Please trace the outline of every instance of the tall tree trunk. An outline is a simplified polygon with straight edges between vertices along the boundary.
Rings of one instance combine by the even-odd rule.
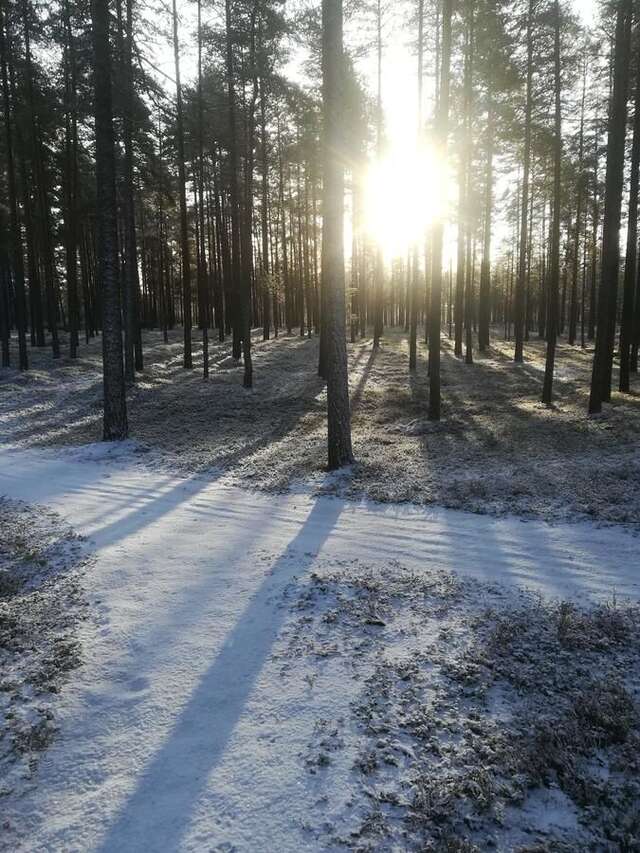
[[[632,0],[619,0],[617,14],[613,77],[613,89],[610,102],[605,190],[605,202],[600,286],[598,296],[598,319],[589,404],[589,413],[601,412],[603,402],[610,398],[611,374],[615,329],[620,252],[619,241],[624,168],[627,108],[628,78],[633,4]]]
[[[266,102],[265,81],[263,76],[260,81],[260,117],[262,168],[262,185],[261,222],[262,254],[262,273],[261,278],[263,325],[263,340],[269,340],[271,321],[271,285],[270,274],[268,208],[269,198],[269,163],[267,141],[266,116]]]
[[[553,213],[551,232],[550,263],[548,301],[547,345],[542,398],[543,403],[550,404],[552,400],[554,371],[558,326],[558,298],[560,267],[560,232],[561,198],[562,138],[561,107],[561,68],[560,45],[560,11],[559,0],[554,0],[554,99],[555,103],[554,118],[554,180]]]
[[[633,134],[631,160],[628,220],[623,292],[623,301],[620,336],[620,367],[619,388],[620,392],[630,392],[630,379],[631,349],[633,333],[634,303],[637,267],[638,231],[638,198],[640,161],[640,21],[636,25],[636,71]]]
[[[26,306],[24,276],[24,257],[20,229],[13,147],[12,120],[12,113],[8,77],[6,20],[5,15],[4,0],[0,0],[0,62],[2,81],[6,150],[5,154],[6,158],[10,227],[11,259],[15,293],[15,312],[18,334],[19,356],[19,370],[28,370],[28,359],[26,339]],[[10,327],[7,314],[7,326]],[[8,349],[4,356],[9,356]],[[7,313],[9,307],[7,299]]]
[[[230,148],[229,152],[232,250],[231,255],[233,296],[237,306],[236,314],[241,340],[244,365],[244,374],[243,383],[245,387],[252,387],[252,373],[249,306],[251,301],[244,298],[251,281],[242,281],[241,257],[240,196],[238,177],[239,164],[235,104],[235,93],[231,4],[230,0],[225,0],[226,36],[226,66],[230,136]]]
[[[480,352],[484,352],[488,349],[490,342],[491,286],[491,242],[492,228],[493,186],[494,115],[493,94],[489,83],[488,101],[487,138],[485,189],[483,248],[480,275],[479,312],[478,323],[478,344]]]
[[[22,13],[25,53],[25,70],[28,108],[30,120],[30,148],[32,168],[34,174],[38,209],[40,252],[45,282],[45,292],[48,324],[51,337],[52,354],[54,358],[59,358],[60,352],[57,319],[56,275],[53,256],[50,210],[48,198],[46,163],[39,118],[35,102],[30,38],[30,8],[27,2],[22,0]]]
[[[208,338],[209,316],[209,293],[206,256],[205,251],[204,184],[204,147],[202,73],[202,5],[201,0],[197,0],[198,79],[197,84],[197,133],[198,155],[198,173],[197,177],[198,195],[199,237],[198,269],[199,322],[202,331],[203,353],[203,378],[209,378],[209,343]]]
[[[532,96],[533,62],[533,26],[534,0],[529,0],[527,20],[527,65],[526,88],[524,159],[520,219],[520,249],[518,261],[518,272],[516,280],[514,314],[514,332],[515,338],[514,361],[520,364],[523,360],[525,305],[524,301],[527,249],[528,223],[528,196],[529,192],[531,152]]]
[[[324,329],[326,338],[327,398],[328,432],[328,468],[334,470],[353,462],[351,439],[350,412],[346,340],[344,249],[344,199],[343,126],[345,113],[342,98],[344,72],[342,0],[323,0],[322,4],[323,138],[323,218],[322,241],[322,288],[325,299],[326,316]]]
[[[122,183],[124,214],[124,278],[123,287],[124,301],[125,341],[124,348],[125,380],[131,383],[135,381],[135,369],[142,369],[142,363],[136,364],[136,343],[138,336],[138,305],[139,283],[134,194],[135,190],[133,158],[133,117],[134,95],[133,68],[133,0],[126,0],[126,31],[121,37],[121,58],[124,86],[123,111],[124,161],[124,179]]]
[[[378,240],[375,249],[374,292],[374,326],[373,349],[378,349],[383,332],[384,298],[384,258],[381,244]],[[381,0],[377,0],[376,12],[377,32],[377,95],[376,118],[376,145],[378,162],[381,161],[383,149],[383,118],[382,95],[382,11]]]
[[[575,344],[577,332],[578,306],[578,287],[580,240],[582,225],[582,212],[584,189],[583,163],[584,155],[584,125],[586,90],[586,71],[587,67],[586,58],[587,50],[583,58],[583,72],[579,136],[578,171],[575,233],[569,317],[568,341],[571,345]]]
[[[111,52],[109,34],[109,0],[92,0],[96,157],[96,173],[97,185],[96,208],[98,285],[101,291],[104,394],[103,440],[121,440],[127,437],[128,431],[123,363],[117,232],[116,172],[115,165],[111,76]]]
[[[64,61],[65,69],[65,242],[69,337],[69,354],[72,359],[77,358],[79,319],[78,288],[78,222],[77,209],[78,187],[78,174],[77,159],[78,155],[76,59],[69,0],[65,0],[63,10],[65,37]]]
[[[186,179],[183,112],[182,92],[180,78],[178,23],[176,0],[173,0],[173,40],[176,83],[176,132],[180,210],[180,234],[182,269],[183,317],[184,341],[184,356],[183,367],[190,370],[193,366],[192,355],[192,316],[191,293],[191,269],[190,252],[187,217]]]
[[[433,233],[432,270],[429,346],[429,383],[430,391],[428,416],[430,420],[440,420],[441,410],[440,342],[441,324],[442,263],[444,223],[440,217],[434,225]],[[439,153],[444,162],[447,146],[450,80],[452,10],[453,0],[443,0],[442,63],[436,125]]]
[[[411,315],[410,324],[409,351],[409,371],[415,371],[417,364],[417,332],[418,310],[419,268],[419,250],[417,239],[413,247],[413,277],[411,293],[410,308]],[[422,111],[423,89],[424,13],[424,0],[418,0],[418,59],[417,116],[417,149],[419,155],[422,143]]]
[[[475,223],[470,203],[470,186],[472,166],[472,125],[473,79],[474,43],[475,36],[474,29],[474,0],[468,0],[468,44],[465,74],[465,153],[466,194],[467,234],[465,274],[464,311],[465,343],[465,361],[468,365],[473,363],[472,347],[472,329],[474,304],[473,291],[473,282],[474,270],[472,246],[472,239]]]

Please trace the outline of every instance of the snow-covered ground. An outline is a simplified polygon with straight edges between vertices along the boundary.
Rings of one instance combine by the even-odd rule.
[[[559,341],[553,407],[540,404],[545,342],[533,338],[526,346],[524,364],[513,365],[513,346],[494,328],[491,349],[468,365],[453,355],[452,342],[442,337],[443,418],[438,424],[427,420],[428,384],[425,344],[419,341],[417,372],[408,372],[408,342],[402,331],[386,329],[381,348],[374,353],[370,337],[348,345],[353,441],[356,463],[347,477],[327,482],[322,475],[326,465],[326,399],[323,381],[317,376],[318,339],[284,335],[264,342],[256,329],[253,343],[254,389],[242,389],[242,365],[231,357],[229,342],[211,341],[211,374],[206,382],[201,377],[201,344],[194,339],[194,371],[182,368],[183,335],[176,327],[165,345],[159,332],[144,330],[145,368],[128,392],[130,435],[149,450],[148,459],[187,474],[224,470],[237,485],[275,492],[300,484],[352,499],[436,505],[494,515],[514,514],[553,522],[582,520],[624,525],[640,533],[640,397],[635,376],[631,394],[614,393],[601,416],[587,417],[592,353]],[[48,350],[31,348],[32,371],[0,370],[0,442],[34,448],[85,445],[101,438],[102,404],[101,342],[96,338],[71,362],[63,341],[63,357],[54,361]]]
[[[530,590],[544,601],[567,598],[581,604],[604,602],[615,609],[640,599],[640,541],[619,528],[601,528],[585,523],[565,525],[468,514],[455,510],[349,501],[302,492],[276,495],[239,490],[221,476],[179,476],[137,464],[135,443],[122,448],[100,445],[66,451],[0,449],[0,494],[52,508],[73,524],[93,554],[83,581],[93,615],[80,628],[83,664],[64,691],[57,708],[60,733],[44,755],[32,785],[3,799],[1,847],[8,850],[195,851],[302,851],[344,845],[343,829],[357,849],[404,849],[400,841],[367,841],[363,828],[352,829],[362,783],[357,781],[363,733],[358,728],[366,683],[385,654],[375,632],[392,632],[393,653],[414,655],[433,638],[465,659],[467,639],[455,640],[464,612],[480,619],[488,606],[518,611],[520,590]],[[533,829],[540,817],[570,833],[577,819],[560,791],[552,802],[526,800]],[[429,619],[419,624],[416,600],[401,614],[397,607],[410,590],[429,602]],[[364,614],[348,642],[341,640],[349,612]],[[347,598],[335,595],[336,582],[360,590],[349,609]],[[561,629],[581,621],[558,609]],[[501,719],[498,688],[491,693],[496,720]],[[463,585],[447,605],[457,576]],[[337,622],[335,634],[318,626]],[[385,572],[394,584],[385,594]],[[308,608],[312,597],[319,596],[318,608]],[[503,625],[497,635],[512,642]],[[366,591],[366,608],[357,596]],[[421,678],[430,670],[422,661]]]

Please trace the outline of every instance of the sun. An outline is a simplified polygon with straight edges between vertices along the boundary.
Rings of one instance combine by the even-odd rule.
[[[365,206],[364,225],[367,236],[381,247],[387,260],[404,256],[409,248],[417,242],[422,242],[429,225],[443,213],[447,191],[446,165],[441,162],[433,148],[424,146],[419,149],[402,146],[396,146],[382,159],[372,164],[368,171],[364,191]]]

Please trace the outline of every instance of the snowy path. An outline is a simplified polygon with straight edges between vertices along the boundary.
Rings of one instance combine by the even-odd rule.
[[[272,656],[286,613],[278,598],[292,577],[311,570],[317,558],[382,565],[394,559],[411,568],[446,568],[483,579],[514,582],[556,597],[640,597],[640,541],[617,529],[600,529],[585,524],[550,527],[542,523],[474,516],[451,510],[357,504],[296,494],[277,497],[234,489],[213,478],[179,478],[119,460],[5,449],[0,452],[0,494],[52,506],[88,538],[96,558],[85,581],[99,622],[84,628],[84,667],[75,674],[58,707],[62,732],[42,761],[37,788],[17,803],[8,802],[8,831],[0,836],[0,848],[18,849],[18,830],[25,850],[169,851],[174,850],[314,850],[301,827],[322,794],[299,770],[310,722],[308,694],[280,685]],[[341,684],[313,698],[313,718],[335,715],[348,702],[350,685]]]

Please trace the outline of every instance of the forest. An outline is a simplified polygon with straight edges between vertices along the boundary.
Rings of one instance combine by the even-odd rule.
[[[631,0],[0,0],[0,850],[191,851],[629,851],[640,849],[640,4]]]

